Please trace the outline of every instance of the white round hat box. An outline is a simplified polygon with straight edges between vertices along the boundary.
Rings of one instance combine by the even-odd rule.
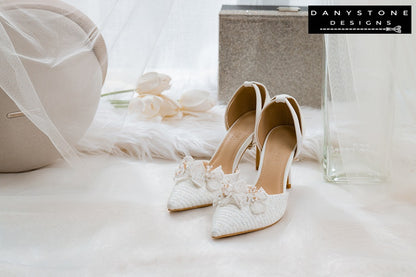
[[[0,23],[6,31],[31,82],[48,116],[70,146],[74,146],[85,133],[94,118],[99,102],[102,86],[105,79],[107,68],[107,53],[103,38],[94,24],[88,17],[73,7],[59,0],[0,0]],[[36,169],[47,165],[59,158],[60,154],[50,139],[31,122],[19,109],[15,103],[3,90],[4,86],[0,83],[0,172],[20,172]],[[0,65],[2,72],[6,66],[0,59]],[[14,20],[10,25],[10,18]]]

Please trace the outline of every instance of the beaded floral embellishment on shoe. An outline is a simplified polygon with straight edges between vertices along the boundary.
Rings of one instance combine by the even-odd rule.
[[[241,209],[246,206],[248,206],[253,214],[261,214],[265,212],[266,208],[266,201],[268,197],[267,193],[265,192],[263,188],[257,188],[256,186],[248,185],[244,181],[240,180],[239,181],[231,182],[224,183],[222,187],[219,190],[219,192],[213,203],[215,207],[216,206],[223,207],[229,205],[234,205]]]
[[[174,180],[176,184],[186,180],[190,180],[195,187],[199,188],[206,187],[207,190],[211,192],[218,190],[223,182],[225,174],[220,166],[212,170],[212,166],[207,165],[207,161],[194,160],[191,156],[186,156],[181,162],[175,174]]]

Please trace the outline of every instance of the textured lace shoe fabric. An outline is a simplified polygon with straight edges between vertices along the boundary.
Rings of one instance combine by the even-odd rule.
[[[287,206],[288,194],[287,190],[283,193],[274,195],[268,195],[262,188],[258,188],[254,186],[248,185],[243,181],[239,180],[234,182],[226,183],[220,188],[214,202],[216,209],[213,216],[212,233],[212,238],[220,238],[239,234],[258,230],[269,226],[280,220],[284,214]]]
[[[238,173],[230,174],[224,174],[224,173],[220,166],[214,169],[208,165],[208,161],[202,160],[194,160],[191,156],[186,156],[180,164],[175,174],[174,180],[175,184],[168,201],[168,210],[173,211],[178,211],[207,206],[211,205],[218,192],[218,191],[225,181],[228,182],[233,181],[238,179]]]

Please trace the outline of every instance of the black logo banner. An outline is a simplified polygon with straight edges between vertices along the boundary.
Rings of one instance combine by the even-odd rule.
[[[323,34],[321,33],[333,34],[411,34],[411,5],[385,6],[343,6],[333,5],[329,6],[317,5],[312,5],[308,6],[309,34]]]

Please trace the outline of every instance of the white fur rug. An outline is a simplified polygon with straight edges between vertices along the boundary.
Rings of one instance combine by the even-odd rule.
[[[127,110],[115,109],[105,101],[101,101],[95,120],[77,148],[86,155],[93,155],[109,154],[114,156],[129,157],[141,160],[150,160],[158,158],[169,160],[179,160],[185,155],[190,155],[194,157],[208,159],[212,156],[225,134],[224,119],[225,106],[216,106],[207,113],[202,113],[197,116],[186,116],[181,119],[173,119],[162,121],[149,121],[138,120],[135,116],[128,115]],[[403,198],[416,193],[416,126],[400,117],[396,124],[393,145],[393,158],[391,170],[392,174],[391,183],[395,185],[387,187],[393,197]],[[308,160],[321,161],[322,157],[323,133],[322,110],[303,107],[302,112],[304,123],[304,140],[300,160]],[[254,150],[248,150],[244,156],[243,160],[254,160]],[[346,131],[350,130],[345,126]]]
[[[225,135],[224,116],[225,106],[217,106],[208,112],[193,116],[186,116],[181,119],[170,119],[163,121],[145,121],[128,114],[126,110],[115,109],[105,101],[101,101],[95,120],[85,136],[78,145],[78,150],[86,154],[113,154],[119,156],[129,156],[144,159],[160,158],[173,160],[177,160],[186,155],[190,155],[200,158],[210,158]],[[305,130],[304,145],[300,158],[306,158],[320,160],[323,132],[321,110],[304,107],[303,112]],[[254,157],[254,149],[246,155],[249,159]]]

